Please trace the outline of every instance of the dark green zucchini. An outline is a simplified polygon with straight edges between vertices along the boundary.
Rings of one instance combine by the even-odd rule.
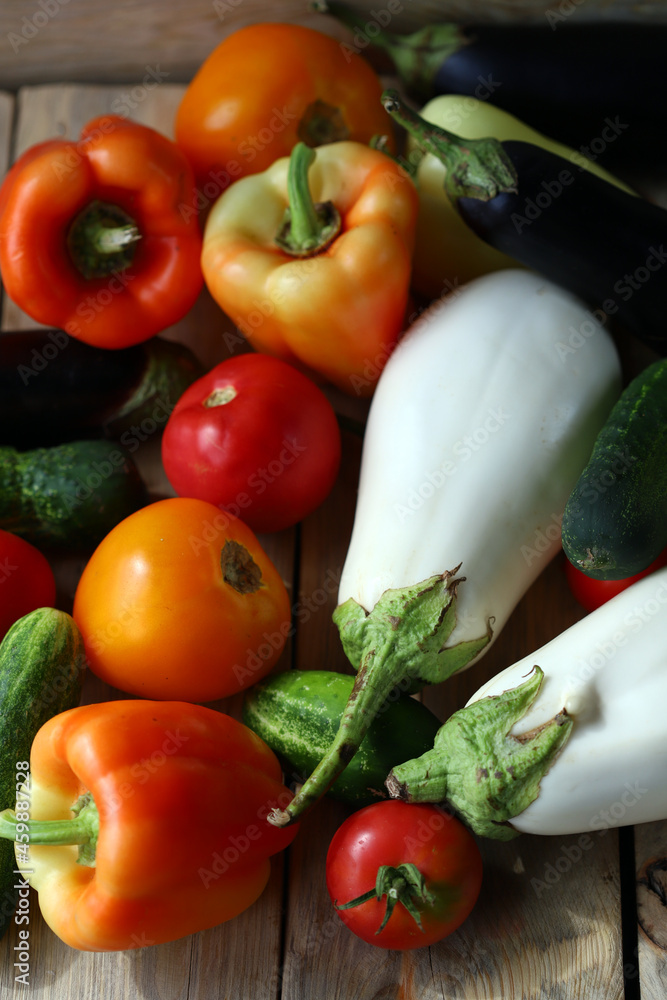
[[[0,333],[0,444],[24,449],[63,443],[67,441],[91,437],[119,438],[147,420],[163,427],[173,407],[187,387],[204,373],[204,367],[186,346],[155,337],[141,344],[114,351],[91,346],[68,336],[63,330],[39,330]]]
[[[563,549],[570,562],[592,578],[603,580],[624,579],[643,571],[656,559],[667,545],[667,360],[663,359],[647,367],[624,390],[597,438],[589,461],[567,501],[562,522]]]
[[[23,617],[12,626],[0,644],[0,809],[14,808],[17,798],[17,791],[28,771],[31,746],[38,729],[53,716],[79,704],[86,661],[83,641],[76,625],[70,615],[52,608],[40,608]],[[18,877],[13,873],[16,866],[13,841],[0,840],[0,937],[7,930],[16,907]]]
[[[246,692],[243,709],[243,722],[261,737],[287,765],[292,780],[305,780],[322,758],[335,736],[354,683],[354,676],[327,671],[306,671],[290,670],[262,681]],[[392,767],[422,753],[431,746],[441,722],[425,705],[402,693],[378,713],[359,749],[343,773],[327,792],[330,797],[360,806],[388,797],[384,782]]]
[[[147,492],[136,466],[127,452],[118,443],[101,439],[77,441],[49,448],[39,448],[21,452],[9,447],[0,447],[0,527],[19,535],[37,546],[83,550],[95,545],[121,520],[148,502]]]

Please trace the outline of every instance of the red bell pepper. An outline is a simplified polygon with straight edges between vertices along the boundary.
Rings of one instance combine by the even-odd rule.
[[[192,170],[183,152],[169,139],[152,129],[114,115],[97,117],[85,126],[78,141],[55,139],[32,146],[13,165],[0,187],[0,272],[7,293],[19,307],[40,323],[66,330],[71,336],[98,347],[121,348],[144,341],[182,318],[196,301],[203,284],[200,262],[201,238],[197,216],[185,211],[194,204],[196,189]]]

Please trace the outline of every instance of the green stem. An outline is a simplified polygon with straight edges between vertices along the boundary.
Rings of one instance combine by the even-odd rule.
[[[142,238],[135,221],[117,205],[94,200],[72,221],[67,238],[67,243],[70,256],[77,270],[87,279],[99,278],[126,269],[133,260],[136,243]]]
[[[351,909],[372,899],[380,900],[386,895],[387,905],[381,924],[376,931],[377,935],[385,928],[397,902],[401,903],[414,919],[419,928],[423,931],[420,910],[433,905],[435,897],[427,888],[423,875],[413,863],[405,863],[397,867],[382,866],[378,869],[375,887],[367,892],[346,903],[334,903],[337,909],[342,910]]]
[[[321,797],[339,776],[357,751],[371,724],[394,689],[415,691],[427,684],[440,682],[467,665],[491,639],[490,628],[479,638],[447,646],[447,641],[456,623],[456,595],[459,582],[450,571],[417,584],[385,592],[370,613],[351,599],[338,606],[333,615],[346,654],[358,673],[335,738],[322,759],[285,810],[273,810],[268,817],[270,823],[281,828],[296,820]]]
[[[503,192],[516,192],[518,180],[515,168],[499,140],[490,137],[473,140],[467,140],[427,121],[401,101],[396,90],[386,90],[382,97],[383,105],[393,119],[410,133],[424,152],[430,153],[440,160],[446,168],[445,190],[454,203],[462,196],[488,201]]]
[[[461,26],[449,23],[428,25],[408,35],[399,35],[385,31],[379,23],[377,15],[359,12],[336,0],[317,0],[312,6],[318,12],[331,15],[355,33],[353,41],[359,46],[371,45],[387,53],[391,59],[400,78],[409,93],[424,103],[435,94],[435,79],[442,64],[452,55],[468,43]]]
[[[89,792],[80,797],[72,807],[74,818],[65,820],[18,820],[14,810],[6,809],[0,812],[0,838],[15,841],[27,833],[27,846],[45,846],[80,845],[86,849],[80,852],[79,862],[86,864],[94,864],[94,853],[99,833],[99,816],[97,808]]]
[[[400,664],[391,662],[392,644],[389,640],[382,648],[371,650],[359,670],[335,737],[327,752],[295,797],[285,810],[274,810],[269,816],[269,822],[277,826],[287,826],[316,803],[340,775],[359,748],[378,712],[388,697],[401,681]]]
[[[477,835],[508,841],[518,834],[509,821],[526,809],[538,796],[542,777],[547,773],[571,734],[573,722],[564,709],[545,724],[519,736],[511,735],[510,730],[526,713],[537,697],[543,681],[543,671],[537,665],[523,683],[496,696],[487,697],[471,703],[453,714],[438,731],[433,748],[420,757],[394,767],[385,782],[391,797],[410,802],[449,802]]]
[[[332,202],[314,204],[308,181],[308,173],[316,155],[316,151],[301,141],[292,149],[288,172],[288,207],[275,241],[280,248],[292,256],[301,257],[314,255],[322,251],[333,241],[340,231],[341,223],[340,215]]]

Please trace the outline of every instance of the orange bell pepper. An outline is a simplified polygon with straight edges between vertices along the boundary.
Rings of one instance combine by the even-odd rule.
[[[144,341],[181,319],[195,302],[204,283],[200,267],[201,235],[197,215],[187,216],[197,196],[193,173],[185,155],[171,140],[152,129],[117,116],[100,116],[86,125],[78,141],[55,139],[32,146],[13,165],[0,187],[0,271],[7,294],[37,322],[62,329],[78,340],[103,348],[123,348]]]
[[[0,835],[14,840],[19,871],[39,895],[39,905],[46,922],[64,942],[76,949],[91,951],[127,950],[174,940],[228,920],[250,906],[261,894],[270,876],[270,856],[286,847],[294,837],[291,828],[278,832],[265,819],[275,802],[288,803],[293,796],[283,784],[278,759],[256,734],[232,718],[209,708],[188,703],[129,700],[81,706],[52,717],[39,731],[32,744],[29,785],[17,797],[17,809],[0,813]],[[23,819],[24,801],[29,803],[30,820]]]
[[[205,228],[202,265],[205,281],[214,299],[256,349],[316,373],[350,395],[369,396],[403,328],[408,299],[418,200],[415,185],[400,165],[383,152],[349,140],[312,149],[301,143],[266,171],[236,181],[214,204]]]

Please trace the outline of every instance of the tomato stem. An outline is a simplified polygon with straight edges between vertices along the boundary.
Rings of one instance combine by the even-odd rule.
[[[332,202],[314,203],[308,181],[308,173],[316,155],[315,150],[301,142],[296,145],[291,153],[288,174],[288,206],[275,241],[282,250],[292,256],[302,257],[315,255],[328,247],[338,234],[341,227],[340,215]]]
[[[373,898],[380,900],[386,895],[387,903],[382,922],[375,933],[379,934],[383,930],[392,914],[397,901],[403,904],[423,933],[420,909],[433,904],[435,897],[427,888],[423,875],[413,863],[405,863],[397,867],[381,866],[378,870],[375,887],[367,892],[346,903],[339,904],[336,900],[334,904],[338,910],[353,908]]]

